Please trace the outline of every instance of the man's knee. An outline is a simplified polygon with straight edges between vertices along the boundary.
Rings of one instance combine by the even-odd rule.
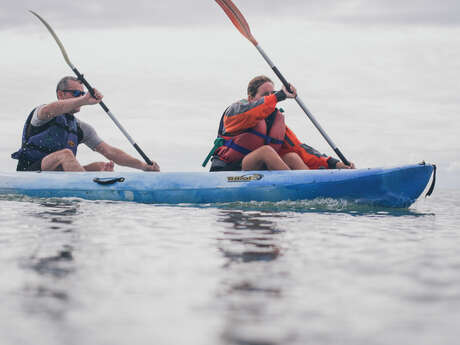
[[[65,162],[76,160],[74,153],[69,149],[66,148],[56,152],[56,157],[60,163]]]
[[[59,151],[58,152],[61,157],[65,159],[71,159],[75,158],[75,156],[73,152],[69,149],[66,148]]]

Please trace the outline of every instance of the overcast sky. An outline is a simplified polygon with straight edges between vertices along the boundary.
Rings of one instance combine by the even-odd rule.
[[[58,0],[2,0],[0,7],[0,29],[33,28],[34,21],[26,9],[35,10],[57,27],[67,26],[104,27],[143,26],[167,25],[172,26],[195,25],[222,25],[222,12],[214,0],[136,0],[121,2],[106,0],[93,1],[88,0],[70,1]],[[298,20],[332,22],[343,22],[362,25],[413,25],[458,26],[460,22],[460,0],[448,0],[437,1],[429,0],[320,0],[234,0],[249,22],[258,18],[294,17]]]

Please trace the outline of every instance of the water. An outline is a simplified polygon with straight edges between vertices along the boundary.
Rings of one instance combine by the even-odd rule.
[[[286,203],[254,203],[211,205],[205,207],[148,205],[118,202],[94,202],[75,199],[37,199],[3,196],[0,201],[0,270],[3,274],[0,290],[0,337],[3,345],[24,344],[266,344],[456,344],[458,339],[457,325],[460,321],[460,257],[458,253],[460,238],[458,231],[460,198],[460,190],[439,190],[428,200],[422,199],[409,209],[381,209],[323,201]]]

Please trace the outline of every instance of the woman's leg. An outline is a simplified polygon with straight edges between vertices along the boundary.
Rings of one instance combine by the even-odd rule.
[[[309,167],[305,164],[300,156],[295,152],[290,152],[284,155],[283,154],[282,160],[288,165],[290,169],[295,170],[309,170]]]
[[[242,170],[248,171],[249,170],[265,170],[265,165],[268,170],[290,170],[289,166],[284,162],[278,154],[272,147],[268,145],[264,145],[253,151],[243,158],[242,163]]]

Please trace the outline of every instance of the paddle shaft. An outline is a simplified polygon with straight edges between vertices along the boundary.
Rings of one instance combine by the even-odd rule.
[[[125,136],[148,165],[153,165],[153,163],[147,156],[143,151],[132,138],[129,134],[108,108],[102,100],[99,104],[102,108],[112,120],[115,124]],[[91,95],[95,97],[94,89],[84,77],[78,70],[75,66],[71,65],[70,67],[76,75],[79,80],[85,85]]]
[[[339,149],[332,140],[323,129],[313,115],[308,109],[299,96],[296,96],[295,99],[298,104],[321,134],[337,155],[341,159],[344,164],[349,165],[350,163],[345,157]],[[290,91],[290,85],[278,69],[260,46],[259,44],[255,44],[255,46],[259,52],[268,64],[275,74],[276,74],[288,91]]]

